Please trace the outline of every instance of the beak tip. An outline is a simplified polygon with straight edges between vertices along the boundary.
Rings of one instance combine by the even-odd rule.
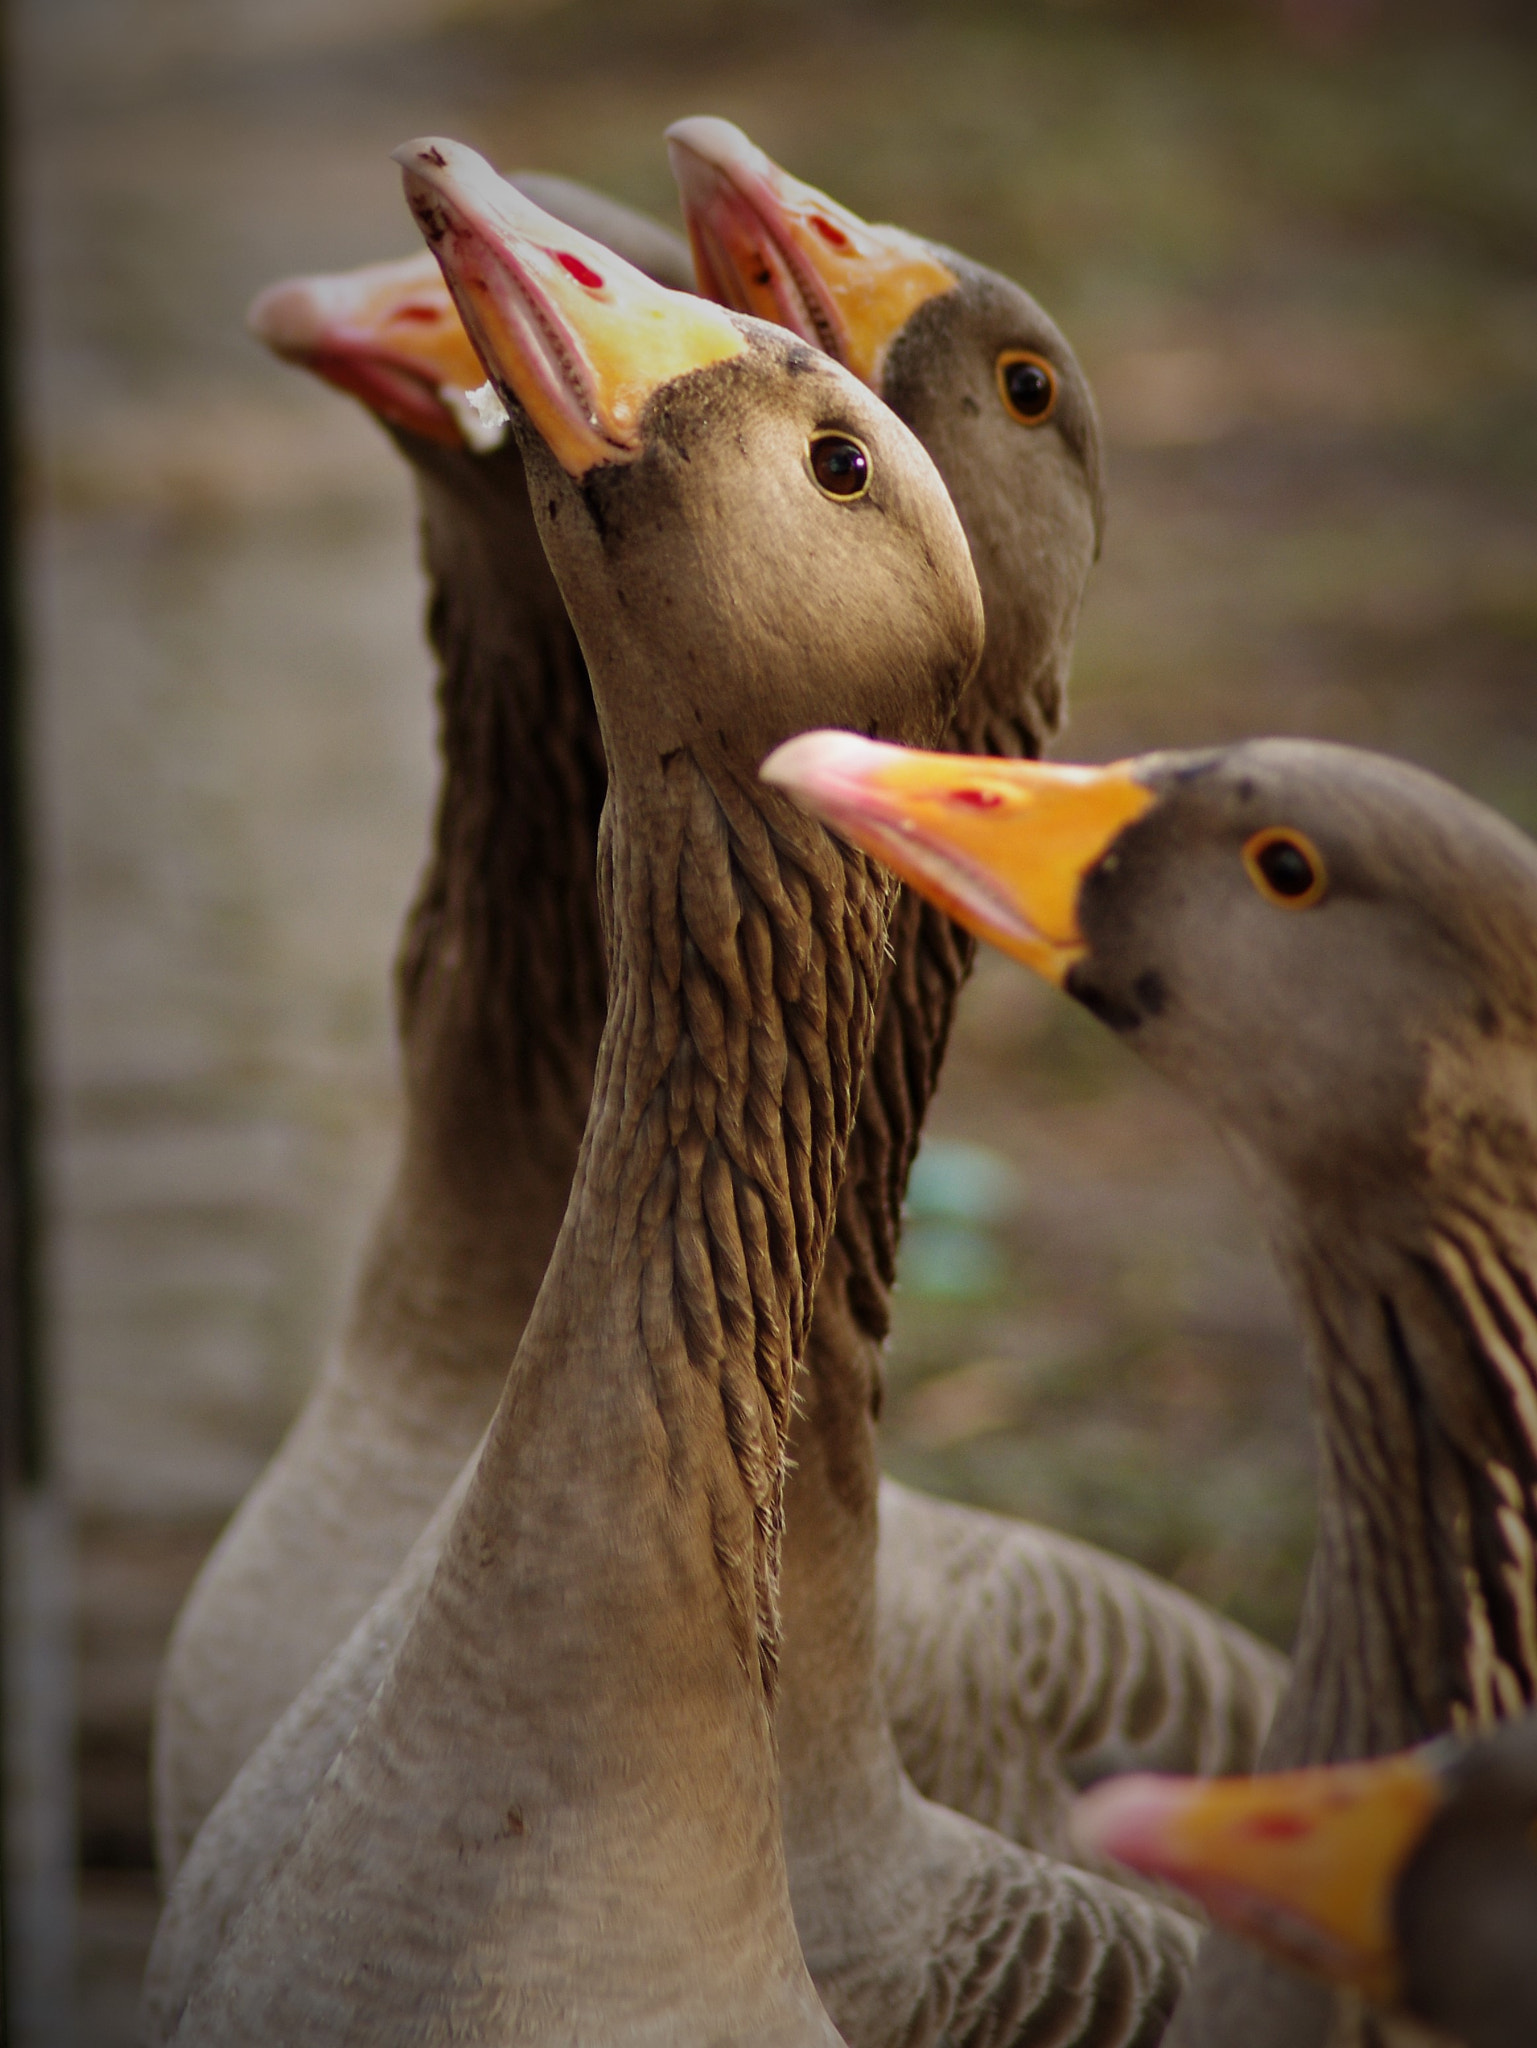
[[[748,137],[734,124],[719,117],[703,115],[684,118],[673,123],[663,132],[670,156],[675,149],[687,152],[713,164],[744,154],[758,154]]]
[[[800,778],[797,765],[805,753],[804,742],[812,735],[802,734],[779,744],[768,754],[760,765],[759,774],[761,781],[794,793],[800,788]]]
[[[444,167],[455,145],[435,137],[420,137],[401,144],[390,152],[391,159],[405,170],[430,175],[433,170]]]
[[[787,791],[808,808],[819,810],[834,779],[847,779],[849,770],[857,764],[863,765],[870,749],[877,744],[841,729],[820,729],[801,733],[779,744],[765,759],[758,770],[762,780]]]
[[[287,279],[265,288],[250,302],[245,315],[246,330],[273,353],[286,357],[302,356],[318,346],[324,325],[314,289],[301,279]]]
[[[1076,1846],[1086,1853],[1108,1857],[1149,1874],[1160,1874],[1168,1865],[1167,1823],[1185,1806],[1189,1788],[1184,1781],[1145,1772],[1112,1778],[1091,1788],[1075,1801],[1069,1816],[1069,1832]]]

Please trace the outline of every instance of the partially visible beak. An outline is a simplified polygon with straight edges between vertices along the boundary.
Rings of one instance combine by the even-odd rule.
[[[668,151],[681,196],[702,294],[785,327],[834,357],[869,385],[875,385],[891,342],[920,304],[955,288],[959,280],[917,237],[890,226],[872,226],[821,192],[787,174],[730,122],[697,116],[667,129]]]
[[[1320,1767],[1245,1778],[1203,1780],[1136,1775],[1110,1780],[1086,1792],[1073,1809],[1072,1830],[1079,1844],[1179,1886],[1200,1901],[1217,1921],[1306,1973],[1358,1989],[1375,2003],[1389,2005],[1398,1994],[1399,1968],[1392,1919],[1392,1897],[1400,1872],[1444,1797],[1432,1747],[1369,1763]]]
[[[447,445],[494,446],[502,431],[480,430],[468,394],[485,384],[485,375],[430,252],[337,274],[293,278],[267,288],[253,301],[246,318],[251,332],[279,356],[298,363],[362,401],[383,420]]]
[[[912,750],[830,730],[801,735],[777,748],[759,769],[763,779],[784,788],[835,829],[876,856],[961,923],[1058,984],[1086,950],[1076,911],[1081,883],[1125,828],[1155,801],[1155,791],[1134,779],[1128,764],[1090,768]]]
[[[745,338],[721,308],[659,286],[602,245],[556,220],[509,184],[472,150],[447,140],[422,139],[397,149],[408,200],[446,280],[467,331],[494,385],[521,406],[567,472],[578,476],[597,464],[631,461],[640,453],[639,419],[654,392],[681,375],[742,353]]]

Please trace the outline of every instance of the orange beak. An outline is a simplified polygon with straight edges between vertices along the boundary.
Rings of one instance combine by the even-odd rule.
[[[1086,950],[1076,914],[1082,880],[1125,828],[1155,802],[1155,792],[1135,779],[1129,764],[1090,768],[919,751],[875,742],[841,730],[803,734],[775,749],[760,769],[763,779],[786,789],[833,828],[880,859],[953,918],[1058,984]]]
[[[786,174],[736,127],[720,118],[698,117],[678,122],[666,131],[669,155],[682,200],[701,293],[733,308],[782,325],[834,357],[873,388],[892,341],[919,305],[956,287],[959,279],[916,237],[890,226],[872,226],[822,193]]]
[[[1203,1903],[1214,1919],[1310,1975],[1357,1989],[1376,2004],[1391,2005],[1398,1993],[1399,1968],[1392,1922],[1392,1896],[1400,1872],[1444,1798],[1432,1746],[1381,1760],[1217,1781],[1130,1775],[1094,1787],[1075,1806],[1072,1825],[1079,1844],[1173,1883]]]
[[[449,446],[469,445],[481,451],[500,442],[506,422],[485,421],[468,396],[486,383],[485,375],[431,254],[424,252],[407,260],[370,266],[345,273],[294,278],[268,288],[251,305],[247,318],[252,333],[282,358],[299,363],[361,401],[386,422]]]
[[[660,286],[603,246],[544,212],[462,144],[424,138],[394,152],[403,167],[406,196],[439,265],[476,351],[499,392],[522,408],[563,467],[576,476],[599,464],[631,461],[641,452],[640,419],[654,393],[677,377],[735,356],[747,347],[743,334],[719,307]]]

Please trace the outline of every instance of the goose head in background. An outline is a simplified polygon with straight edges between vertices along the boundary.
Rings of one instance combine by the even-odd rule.
[[[475,404],[471,394],[487,391],[487,381],[430,251],[413,256],[343,272],[289,278],[262,291],[248,308],[247,326],[276,356],[301,366],[357,399],[387,425],[442,446],[485,453],[505,439],[506,415],[499,402]]]
[[[698,116],[671,125],[666,136],[694,253],[699,289],[729,306],[775,321],[843,363],[882,397],[922,440],[951,492],[971,549],[987,616],[987,643],[978,675],[957,717],[962,743],[977,750],[1034,753],[1060,722],[1072,639],[1085,579],[1098,550],[1103,512],[1099,426],[1092,395],[1069,343],[1028,292],[998,273],[897,227],[873,224],[779,167],[731,122]]]
[[[1537,1718],[1526,1714],[1479,1739],[1449,1738],[1378,1761],[1212,1781],[1139,1775],[1110,1781],[1086,1794],[1075,1811],[1074,1827],[1087,1846],[1191,1892],[1216,1920],[1296,1969],[1357,1991],[1384,2016],[1398,2014],[1443,2031],[1467,2048],[1525,2048],[1537,2038]]]

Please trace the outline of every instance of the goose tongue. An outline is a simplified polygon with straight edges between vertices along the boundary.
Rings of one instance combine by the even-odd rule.
[[[1370,1763],[1327,1766],[1245,1778],[1211,1780],[1135,1775],[1108,1781],[1086,1793],[1073,1809],[1072,1830],[1080,1846],[1177,1885],[1204,1904],[1215,1919],[1311,1974],[1354,1986],[1379,2003],[1391,2002],[1398,1990],[1398,1967],[1392,1917],[1392,1893],[1402,1869],[1443,1800],[1440,1744]]]
[[[253,302],[246,317],[250,331],[279,357],[296,362],[357,398],[387,422],[448,446],[489,446],[501,438],[500,431],[479,428],[468,394],[484,384],[486,377],[430,252],[343,273],[292,278],[267,288]]]
[[[893,339],[919,304],[955,288],[958,280],[919,239],[893,227],[870,225],[820,191],[788,175],[728,121],[698,116],[676,123],[666,132],[669,155],[681,195],[701,291],[724,304],[782,325],[831,355],[873,386]]]
[[[747,346],[741,333],[718,307],[660,286],[600,244],[555,219],[501,178],[484,159],[459,143],[429,138],[405,144],[393,154],[403,168],[406,194],[486,370],[504,396],[520,405],[564,469],[578,476],[597,464],[632,461],[641,451],[641,414],[656,391],[679,376],[734,356]]]
[[[803,734],[776,749],[759,770],[764,779],[786,788],[808,809],[873,854],[961,923],[1011,953],[1048,979],[1059,982],[1086,950],[1076,915],[1081,881],[1124,828],[1155,802],[1155,792],[1134,778],[1127,763],[1096,769],[914,750],[878,743],[841,730]]]

